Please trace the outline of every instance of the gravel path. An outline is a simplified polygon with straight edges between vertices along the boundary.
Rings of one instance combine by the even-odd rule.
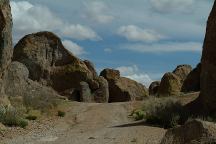
[[[162,138],[166,130],[160,128],[154,127],[145,126],[140,122],[133,122],[129,117],[128,119],[128,115],[137,105],[137,103],[130,102],[130,103],[99,104],[88,104],[73,102],[68,106],[66,115],[64,118],[60,118],[48,120],[42,124],[34,124],[24,132],[18,130],[21,134],[17,136],[11,136],[9,139],[8,137],[2,140],[1,144],[65,144],[134,144],[158,144]]]

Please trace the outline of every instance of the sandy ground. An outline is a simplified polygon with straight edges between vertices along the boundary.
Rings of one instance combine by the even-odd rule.
[[[141,122],[135,122],[128,117],[129,113],[140,104],[136,102],[121,103],[105,104],[89,104],[83,103],[73,102],[69,104],[68,103],[66,115],[64,118],[57,118],[57,117],[48,119],[41,122],[32,122],[29,127],[25,130],[18,128],[11,128],[8,132],[2,133],[2,139],[0,144],[134,144],[159,144],[161,140],[164,135],[166,130],[161,128],[146,126]]]

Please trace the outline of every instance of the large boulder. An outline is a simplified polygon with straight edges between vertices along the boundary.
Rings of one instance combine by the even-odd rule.
[[[162,78],[160,85],[158,89],[158,96],[162,97],[165,96],[175,96],[180,94],[181,86],[181,82],[178,76],[173,73],[169,72],[170,73],[166,73]]]
[[[94,101],[101,103],[105,103],[109,101],[109,88],[108,81],[104,78],[100,76],[97,81],[98,81],[99,85],[99,88],[93,93],[94,97]]]
[[[192,67],[189,65],[181,65],[177,66],[177,67],[173,72],[175,75],[179,77],[181,83],[183,84],[183,83],[187,77],[190,72],[192,71]]]
[[[12,62],[9,66],[7,72],[4,76],[3,78],[4,84],[5,94],[11,99],[18,97],[20,97],[23,99],[23,103],[28,106],[30,106],[37,109],[38,108],[44,108],[53,106],[56,104],[56,100],[61,97],[61,96],[56,93],[53,89],[49,88],[31,80],[28,78],[29,74],[29,72],[26,66],[21,63],[17,62]]]
[[[102,76],[108,81],[109,85],[109,102],[121,102],[138,100],[142,100],[146,97],[148,96],[148,91],[145,86],[141,85],[143,84],[138,83],[135,81],[124,77],[120,77],[120,72],[117,70],[110,69],[106,69],[102,71],[100,75]]]
[[[156,96],[158,93],[159,88],[160,84],[160,81],[154,81],[156,82],[152,82],[149,87],[149,95]]]
[[[200,91],[200,82],[201,68],[201,64],[198,64],[197,67],[192,70],[188,75],[183,84],[182,89],[181,91],[184,92],[195,92]]]
[[[187,122],[185,125],[175,128],[168,130],[165,135],[161,143],[162,144],[215,144],[216,142],[216,125],[213,123],[203,121],[199,120],[194,120]]]
[[[15,47],[14,49],[13,60],[18,61],[26,65],[29,71],[29,78],[42,84],[46,86],[50,86],[60,94],[66,94],[65,96],[72,99],[77,93],[76,99],[80,99],[80,96],[85,92],[81,91],[86,89],[86,84],[84,89],[82,87],[81,82],[86,82],[90,90],[88,91],[94,92],[101,88],[100,87],[97,74],[92,63],[88,61],[83,61],[76,57],[64,47],[60,39],[54,34],[50,32],[40,32],[38,33],[30,34],[21,39]]]
[[[3,74],[3,73],[8,66],[10,64],[13,51],[12,40],[12,19],[11,10],[9,2],[9,0],[0,0],[0,78]]]
[[[79,88],[79,83],[82,81],[87,81],[93,78],[93,75],[84,62],[77,58],[64,48],[61,41],[57,36],[50,32],[41,32],[37,33],[28,35],[21,39],[15,47],[14,50],[13,60],[18,61],[26,65],[29,70],[30,74],[30,79],[37,81],[45,85],[48,85],[52,87],[57,91],[63,91],[73,87]]]
[[[201,64],[202,67],[201,72],[200,82],[201,90],[200,96],[197,101],[200,101],[202,108],[202,109],[205,114],[208,113],[215,113],[216,109],[216,104],[215,106],[216,100],[216,33],[215,35],[216,27],[216,22],[215,24],[216,18],[216,1],[214,1],[214,5],[212,10],[208,19],[207,25],[206,34],[204,42],[202,55]]]

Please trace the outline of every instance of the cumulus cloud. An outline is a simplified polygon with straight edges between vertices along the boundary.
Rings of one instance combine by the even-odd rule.
[[[78,56],[86,53],[83,48],[78,45],[75,43],[69,40],[65,40],[61,43],[63,43],[64,47],[75,55]]]
[[[162,43],[146,44],[141,44],[143,43],[135,44],[129,44],[123,45],[122,44],[121,49],[125,49],[137,52],[141,52],[158,53],[177,52],[201,52],[202,50],[202,43],[196,42],[164,42],[166,43]]]
[[[84,16],[85,18],[89,18],[94,21],[100,23],[104,24],[109,23],[114,20],[114,17],[110,14],[109,13],[109,8],[104,2],[100,1],[91,1],[93,2],[84,3],[86,10]]]
[[[96,33],[96,32],[89,28],[81,25],[79,24],[75,25],[71,25],[67,26],[62,29],[62,33],[63,35],[68,37],[71,38],[81,40],[89,39],[94,40],[101,40],[101,39]]]
[[[12,12],[14,25],[14,31],[15,39],[18,39],[28,33],[31,33],[39,31],[43,31],[47,30],[48,31],[52,31],[57,33],[63,37],[66,37],[74,39],[83,40],[89,39],[92,40],[99,40],[99,36],[90,28],[89,27],[77,24],[78,25],[70,24],[69,24],[58,17],[49,9],[47,7],[39,5],[34,5],[27,1],[18,1],[20,2],[11,1]]]
[[[115,69],[119,70],[122,76],[132,79],[138,82],[143,84],[148,87],[151,84],[152,80],[150,77],[150,76],[143,72],[139,70],[139,68],[135,65],[131,66],[122,66]]]
[[[153,30],[149,29],[143,29],[138,27],[134,25],[129,25],[127,26],[122,26],[119,28],[117,33],[121,36],[125,37],[126,38],[130,41],[136,41],[149,42],[153,42],[158,41],[166,37],[158,33]]]
[[[192,10],[190,8],[194,2],[194,0],[150,0],[150,2],[152,6],[152,8],[158,12],[169,12],[173,11],[188,12],[188,10]]]

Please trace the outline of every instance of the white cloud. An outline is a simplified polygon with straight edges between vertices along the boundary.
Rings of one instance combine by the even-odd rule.
[[[201,52],[202,50],[202,43],[194,42],[166,42],[168,43],[163,43],[145,44],[131,44],[123,45],[122,44],[121,49],[125,49],[138,52],[142,52],[157,53],[177,52]]]
[[[83,40],[89,39],[92,40],[97,40],[100,38],[99,37],[91,28],[77,24],[78,25],[70,24],[69,24],[58,17],[51,11],[47,7],[39,5],[34,5],[26,1],[18,1],[20,2],[11,1],[12,12],[14,25],[14,31],[15,39],[19,39],[26,34],[41,31],[52,31],[62,36],[62,37],[66,37],[74,39]]]
[[[110,48],[106,48],[105,47],[104,52],[108,53],[112,53],[112,49]]]
[[[79,24],[75,25],[70,25],[63,28],[62,27],[62,32],[63,36],[66,36],[73,39],[83,40],[87,39],[94,40],[101,40],[101,39],[96,33],[96,32],[89,28],[81,25]]]
[[[174,11],[187,12],[192,9],[188,8],[191,7],[193,5],[194,1],[195,0],[150,0],[151,6],[152,4],[153,9],[159,12],[167,12]]]
[[[104,24],[109,23],[114,20],[114,17],[110,14],[107,12],[112,10],[109,9],[109,8],[104,2],[100,1],[91,1],[93,2],[85,3],[84,2],[86,10],[84,16],[86,18],[90,18],[90,19],[99,23],[100,23]]]
[[[138,27],[134,25],[129,25],[127,26],[123,26],[119,28],[117,33],[121,36],[125,37],[126,38],[130,41],[136,41],[149,42],[153,42],[158,41],[166,37],[164,37],[164,36],[158,33],[153,30],[149,29],[143,29]]]
[[[131,66],[122,66],[115,69],[119,70],[122,76],[132,79],[138,82],[143,84],[147,87],[151,84],[152,80],[149,75],[148,75],[145,73],[139,70],[139,68],[135,65]]]
[[[61,43],[63,43],[64,47],[75,55],[78,56],[84,54],[85,54],[85,53],[84,49],[75,43],[69,40],[65,40]]]

